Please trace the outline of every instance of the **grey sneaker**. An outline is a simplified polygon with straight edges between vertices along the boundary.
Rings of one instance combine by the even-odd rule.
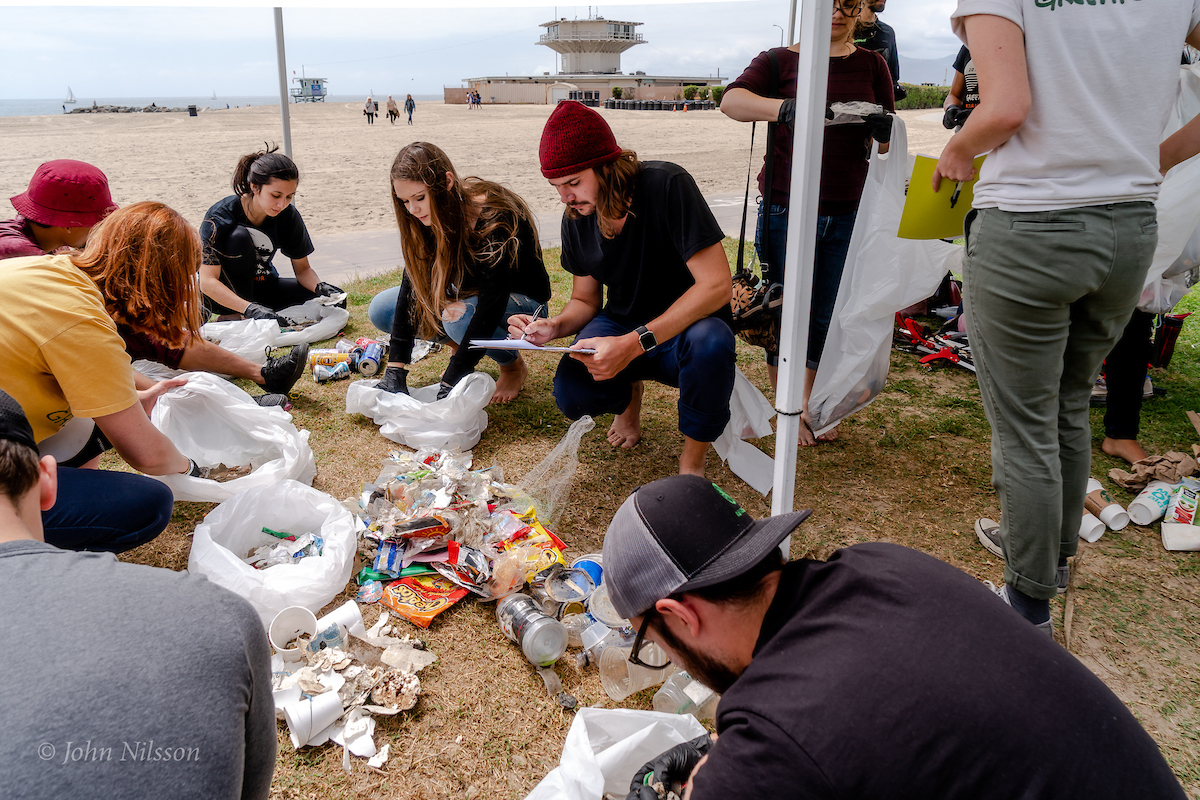
[[[1069,565],[1057,566],[1057,594],[1062,595],[1066,593],[1069,585],[1070,577],[1070,570]]]
[[[998,589],[990,580],[983,583],[1011,608],[1012,606],[1007,593],[1007,585],[1001,585]],[[1053,640],[1053,624],[1051,619],[1048,619],[1043,622],[1034,624],[1037,629],[1043,632]]]
[[[261,374],[264,379],[263,389],[268,394],[287,394],[303,374],[307,364],[309,347],[309,343],[302,343],[292,348],[287,355],[276,358],[270,358],[261,369]]]
[[[981,544],[990,552],[1003,560],[1005,556],[1001,537],[999,524],[994,520],[987,518],[979,518],[974,525],[975,532]]]

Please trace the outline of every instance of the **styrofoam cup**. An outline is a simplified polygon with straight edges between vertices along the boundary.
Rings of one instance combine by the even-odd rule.
[[[1105,525],[1091,513],[1085,511],[1082,516],[1079,532],[1080,537],[1089,542],[1094,542],[1100,539],[1105,530]]]
[[[350,600],[317,620],[318,630],[323,630],[331,623],[335,622],[343,626],[350,634],[360,638],[365,638],[366,631],[361,611],[355,600]]]
[[[281,610],[273,619],[268,629],[268,636],[271,644],[285,661],[295,661],[301,659],[301,650],[293,643],[297,637],[314,635],[318,629],[316,617],[310,610],[301,606],[293,606]]]
[[[1117,504],[1113,503],[1104,507],[1099,516],[1100,521],[1114,531],[1120,530],[1127,526],[1129,522],[1129,514]]]
[[[327,691],[310,698],[304,698],[285,706],[283,710],[293,745],[297,750],[303,747],[317,735],[339,718],[343,712],[341,700],[337,692]]]

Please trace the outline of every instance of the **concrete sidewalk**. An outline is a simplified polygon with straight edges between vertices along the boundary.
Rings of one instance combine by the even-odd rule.
[[[403,264],[398,231],[393,229],[312,236],[315,251],[311,257],[313,265],[321,279],[338,285],[356,278],[366,278],[399,268]],[[737,238],[740,231],[743,195],[714,195],[705,198],[725,234]],[[560,247],[561,210],[537,215],[537,223],[543,247]],[[752,201],[747,227],[747,239],[752,241],[758,206]],[[291,270],[284,257],[276,265],[282,274],[289,275]]]

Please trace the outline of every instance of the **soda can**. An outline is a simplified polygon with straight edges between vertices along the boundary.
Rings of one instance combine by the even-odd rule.
[[[318,349],[314,350],[310,350],[308,359],[310,368],[318,365],[329,366],[333,366],[339,363],[350,361],[350,354],[331,349]]]
[[[359,337],[354,343],[356,347],[363,348],[365,349],[368,345],[376,343],[376,341],[366,337]]]
[[[365,377],[371,377],[375,375],[380,371],[383,361],[383,345],[377,342],[373,342],[366,346],[362,354],[358,360],[358,372]]]
[[[352,341],[343,338],[338,340],[336,343],[335,348],[338,352],[348,353],[352,351],[356,345]]]
[[[314,380],[318,383],[322,383],[344,379],[348,379],[351,374],[349,362],[344,361],[332,366],[318,364],[313,367],[313,374]]]

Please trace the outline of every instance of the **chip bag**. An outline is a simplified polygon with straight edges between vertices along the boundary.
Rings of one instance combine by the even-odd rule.
[[[460,587],[439,575],[433,574],[426,574],[399,579],[389,584],[385,589],[379,602],[419,627],[428,628],[436,616],[452,606],[468,594],[468,590]]]

